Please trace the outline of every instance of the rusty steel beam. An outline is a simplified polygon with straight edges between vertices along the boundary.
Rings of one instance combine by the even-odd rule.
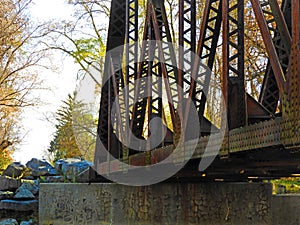
[[[295,0],[292,0],[292,19],[293,17],[292,32],[293,42],[294,44],[298,44],[298,52],[300,48],[299,44],[300,42],[300,30],[299,26],[300,22],[300,5],[299,1]],[[299,57],[298,60],[299,62]]]
[[[202,20],[200,28],[200,33],[197,46],[196,55],[192,69],[191,80],[184,80],[189,86],[188,92],[189,94],[189,98],[186,104],[185,115],[185,121],[189,121],[188,120],[189,111],[191,102],[190,99],[192,99],[198,113],[200,123],[200,128],[203,132],[204,125],[203,122],[206,99],[206,95],[208,92],[208,88],[210,83],[211,75],[211,71],[213,68],[216,51],[220,34],[221,25],[222,17],[222,2],[219,0],[207,0],[205,4]]]
[[[244,0],[206,0],[199,36],[198,47],[196,41],[196,17],[197,7],[196,0],[178,0],[179,12],[179,44],[183,48],[179,50],[178,63],[172,44],[172,40],[164,2],[159,0],[148,0],[142,43],[141,55],[138,54],[138,0],[112,0],[104,75],[107,82],[103,84],[100,107],[98,127],[98,138],[96,147],[95,162],[96,167],[106,160],[113,171],[124,171],[130,169],[130,165],[126,168],[119,168],[119,161],[111,162],[107,159],[99,159],[100,141],[113,156],[133,165],[149,165],[165,159],[173,150],[173,146],[150,151],[151,143],[147,140],[151,134],[149,123],[154,117],[164,118],[164,109],[162,97],[167,95],[168,105],[175,136],[181,133],[181,128],[178,124],[178,113],[183,113],[180,108],[185,108],[185,116],[188,117],[191,102],[183,103],[186,93],[192,99],[198,112],[202,129],[206,99],[210,79],[210,72],[213,68],[217,48],[220,41],[220,35],[223,40],[222,47],[222,89],[228,113],[228,122],[229,128],[219,154],[220,158],[230,157],[228,153],[236,155],[260,149],[287,148],[299,151],[300,142],[300,87],[300,37],[299,30],[300,18],[299,14],[300,9],[299,0],[285,0],[281,10],[276,0],[250,0],[269,56],[269,61],[260,99],[263,106],[245,92],[244,63]],[[145,153],[132,155],[124,145],[128,129],[138,138],[146,140]],[[196,149],[193,159],[201,158],[210,138],[214,139],[218,137],[212,134],[207,137],[201,137]],[[283,117],[270,120],[269,110],[274,115],[279,97],[279,92],[282,97]],[[293,5],[291,24],[287,18],[288,3]],[[117,51],[110,51],[116,47],[122,46],[127,43],[126,49],[121,48]],[[127,65],[126,70],[122,71],[122,63],[125,59]],[[111,110],[113,102],[117,102],[115,111]],[[177,85],[183,88],[184,92],[177,90]],[[130,85],[128,92],[124,89],[125,85]],[[144,127],[148,127],[148,132],[144,131]],[[223,24],[222,35],[219,33]],[[199,57],[194,58],[193,52]],[[130,119],[130,128],[127,126]],[[140,62],[136,63],[139,56]],[[181,156],[176,156],[179,160]]]
[[[125,142],[122,142],[124,137],[122,137],[125,132],[125,127],[123,123],[124,119],[124,112],[122,112],[122,108],[119,106],[124,105],[125,105],[124,93],[120,93],[120,84],[124,82],[119,82],[119,79],[123,81],[122,76],[122,71],[120,68],[116,71],[115,65],[121,65],[121,61],[115,62],[113,61],[117,59],[110,58],[110,64],[111,68],[110,72],[112,75],[112,79],[113,93],[116,100],[115,99],[116,105],[116,109],[115,115],[116,115],[115,119],[117,132],[119,133],[119,137],[121,142],[123,143]],[[117,58],[120,60],[121,58],[122,57]],[[123,84],[121,86],[122,87],[125,85]],[[121,74],[121,79],[120,77]]]
[[[259,101],[268,111],[274,115],[275,115],[278,106],[278,102],[280,98],[279,91],[275,76],[269,61],[268,63],[265,72],[265,73],[262,86],[260,93]]]
[[[135,80],[137,76],[138,66],[138,53],[139,55],[138,48],[139,31],[138,6],[138,0],[126,0],[126,58],[125,56],[126,64],[126,72],[125,76],[126,80],[126,85],[128,85],[128,92],[126,97],[127,99],[127,109],[129,110],[133,105],[134,87],[133,89],[134,84],[134,80]]]
[[[286,82],[286,78],[282,69],[279,58],[272,40],[272,36],[271,35],[268,27],[268,23],[264,15],[264,13],[262,7],[260,3],[260,0],[250,0],[252,4],[256,19],[260,28],[261,32],[266,48],[274,74],[276,79],[277,85],[279,89],[280,95],[283,96],[284,92],[284,83]]]
[[[269,15],[270,16],[271,14],[274,18],[267,21],[269,25],[272,21],[276,21],[276,26],[274,27],[269,27],[269,30],[273,30],[275,32],[279,33],[280,38],[285,52],[289,55],[290,50],[291,46],[291,41],[292,43],[291,37],[286,21],[284,17],[284,14],[281,9],[279,5],[277,0],[269,0],[261,4],[261,6],[267,6],[269,5],[271,10],[264,9],[263,12]],[[290,0],[286,0],[287,3]]]
[[[169,27],[163,2],[158,0],[153,0],[152,11],[152,19],[154,27],[154,33],[156,42],[157,40],[158,55],[161,68],[164,79],[165,89],[170,110],[173,127],[175,127],[175,105],[178,101],[178,90],[176,84],[178,83],[177,64],[171,38]]]
[[[197,57],[196,57],[192,73],[191,87],[190,89],[192,98],[198,112],[199,116],[199,120],[201,121],[204,114],[206,98],[205,92],[207,95],[210,81],[211,77],[211,71],[213,68],[216,51],[220,34],[221,25],[222,19],[222,0],[207,0],[205,6],[201,25],[200,30],[200,34],[198,42],[197,51]],[[202,78],[202,82],[197,82],[198,78]],[[201,72],[199,75],[199,68],[201,68]]]
[[[159,1],[148,1],[147,14],[144,28],[143,43],[142,50],[137,79],[139,79],[135,88],[135,99],[139,99],[139,97],[146,89],[149,96],[150,92],[155,94],[154,98],[150,97],[146,99],[142,99],[135,101],[137,104],[133,109],[131,125],[133,131],[137,137],[142,137],[142,130],[144,126],[145,118],[145,112],[161,116],[163,111],[162,102],[162,93],[161,84],[154,80],[163,75],[166,95],[168,100],[173,126],[175,123],[175,113],[174,104],[178,103],[177,79],[178,75],[177,74],[175,53],[173,48],[170,44],[172,41],[166,14],[163,2]],[[145,79],[140,80],[146,76],[149,82],[146,86]],[[155,84],[158,85],[158,89],[155,89]],[[153,117],[148,115],[148,119]]]
[[[177,74],[175,53],[173,48],[170,44],[172,41],[166,14],[163,2],[159,1],[149,1],[148,3],[142,43],[142,47],[135,88],[134,97],[135,104],[132,112],[131,129],[137,138],[147,140],[146,150],[150,148],[151,144],[148,138],[151,134],[149,123],[155,117],[164,118],[164,111],[162,99],[165,92],[169,105],[173,127],[175,127],[175,109],[174,104],[178,102],[178,93],[176,85],[177,83]],[[146,134],[143,129],[148,126]],[[160,144],[164,145],[164,141]],[[131,154],[135,153],[133,150]],[[150,158],[146,160],[149,162]]]
[[[101,94],[102,92],[100,103],[99,117],[97,129],[97,137],[95,155],[95,161],[94,163],[96,167],[103,161],[108,160],[101,155],[100,151],[103,147],[114,156],[119,157],[120,147],[116,137],[113,131],[111,116],[111,110],[112,104],[115,99],[110,71],[111,67],[111,57],[116,58],[121,56],[123,49],[119,49],[121,50],[120,54],[116,54],[115,56],[111,56],[107,55],[105,61],[103,79],[105,82],[102,87]],[[119,47],[124,45],[126,25],[125,23],[126,19],[126,2],[122,0],[112,0],[111,6],[111,10],[107,40],[107,45],[106,52],[108,53],[115,48]]]
[[[177,112],[179,118],[183,118],[184,113],[183,112],[184,108],[183,103],[185,96],[185,92],[189,91],[189,84],[192,78],[192,71],[194,63],[196,50],[196,11],[197,9],[196,4],[196,0],[179,0],[179,31],[178,42],[179,46],[178,51],[178,84],[179,88],[178,93],[178,101]],[[176,143],[180,135],[180,129],[182,125],[185,126],[181,129],[185,132],[186,125],[182,123],[181,119],[177,119],[176,128],[177,131],[175,132],[178,137],[175,137]],[[184,137],[181,137],[181,141],[184,142]]]
[[[184,74],[191,76],[195,58],[194,55],[196,52],[196,11],[197,9],[196,4],[196,0],[179,0],[179,33],[178,38],[180,49],[179,47],[178,66],[178,85],[184,89],[182,90],[187,90],[184,86],[184,79],[189,79],[188,77],[184,78]]]
[[[246,99],[244,81],[244,0],[224,0],[222,6],[223,30],[223,70],[222,79],[223,93],[227,107],[228,117],[228,128],[232,129],[243,126],[247,124],[246,105]]]
[[[126,3],[126,55],[125,59],[126,63],[126,71],[125,78],[127,86],[124,91],[124,99],[125,97],[123,108],[124,106],[125,114],[124,123],[125,129],[125,133],[129,135],[130,125],[130,120],[133,118],[131,113],[134,101],[134,82],[137,76],[138,66],[138,51],[139,21],[138,17],[139,12],[138,7],[138,0],[127,0]],[[129,150],[127,146],[123,146],[123,161],[126,163],[129,155]],[[130,140],[130,135],[127,136],[128,140]]]
[[[262,8],[266,18],[268,16],[268,28],[273,38],[273,43],[277,52],[282,69],[284,74],[286,74],[289,62],[289,58],[291,46],[291,36],[290,38],[291,21],[290,17],[291,13],[291,0],[287,0],[283,1],[281,10],[277,1],[269,0],[270,1],[261,2]],[[271,113],[275,114],[280,96],[275,76],[269,60],[266,70],[264,79],[259,100],[260,103],[268,109]]]
[[[242,166],[241,169],[245,169],[244,174],[252,167],[254,172],[260,173],[260,166],[265,166],[269,167],[276,166],[284,166],[286,169],[295,167],[297,161],[294,159],[298,158],[298,166],[299,164],[299,154],[300,146],[297,146],[292,149],[288,150],[283,147],[284,141],[281,134],[282,132],[281,125],[288,122],[276,117],[275,120],[266,121],[259,124],[249,125],[251,126],[232,130],[228,133],[230,157],[224,158],[222,156],[223,151],[227,151],[227,147],[223,145],[220,150],[219,155],[213,163],[211,167],[208,168],[208,173],[220,171],[220,175],[225,175],[229,172],[227,171],[235,168],[238,164]],[[156,149],[150,152],[151,163],[155,163],[160,162],[170,155],[174,151],[174,146],[167,146],[167,147]],[[198,162],[197,160],[201,159],[208,143],[209,137],[201,137],[197,145],[195,154],[193,154],[192,160]],[[140,153],[129,157],[130,165],[146,166],[146,157],[145,153]],[[122,168],[118,166],[119,161],[114,161],[111,165],[111,171],[118,172],[122,172]],[[247,155],[251,156],[251,160],[247,160]],[[216,162],[220,170],[215,169]],[[244,154],[244,158],[240,156]],[[107,163],[102,164],[107,166]],[[195,168],[195,173],[196,171],[197,165]],[[205,155],[208,157],[211,155]],[[231,161],[234,164],[230,164]]]
[[[150,18],[149,8],[147,8],[146,16],[147,15],[144,28],[142,41],[141,58],[139,62],[138,71],[136,79],[135,78],[134,104],[132,112],[132,118],[131,122],[130,127],[133,133],[136,137],[141,139],[144,125],[146,108],[147,104],[147,99],[145,98],[147,90],[147,83],[145,78],[147,77],[152,65],[153,57],[153,52],[152,54],[153,47],[149,46],[151,42],[146,41],[154,39],[153,34],[153,27]]]
[[[283,130],[283,138],[285,141],[285,146],[288,148],[293,148],[296,146],[300,146],[300,124],[299,120],[300,116],[300,92],[299,88],[300,84],[300,30],[299,26],[300,22],[300,5],[299,1],[292,0],[292,47],[290,59],[290,63],[287,75],[287,80],[285,88],[285,93],[283,105],[283,117],[286,121],[286,124],[283,124],[282,128]]]
[[[133,84],[132,79],[136,78],[137,74],[138,48],[138,34],[139,30],[138,9],[138,0],[127,0],[126,3],[126,42],[127,46],[126,53],[126,63],[127,67],[126,76],[126,81],[128,85],[130,83]],[[132,99],[131,91],[129,95]]]

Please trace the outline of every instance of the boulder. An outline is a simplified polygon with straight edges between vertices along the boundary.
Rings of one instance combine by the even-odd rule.
[[[77,158],[68,158],[64,159],[61,159],[55,162],[55,166],[54,164],[55,169],[58,173],[62,174],[64,173],[63,169],[63,165],[68,164],[77,163],[82,161],[81,159]]]
[[[64,159],[58,160],[55,164],[55,168],[57,172],[61,173],[66,176],[67,176],[68,179],[76,179],[77,176],[83,172],[89,169],[93,164],[90,162],[76,158],[67,158],[69,159]]]
[[[14,190],[18,189],[21,185],[21,180],[15,179],[10,177],[4,176],[0,176],[0,191],[13,190]]]
[[[6,219],[0,220],[0,225],[18,225],[18,223],[16,219],[13,219],[9,218],[11,219]]]
[[[13,178],[17,178],[21,176],[23,173],[26,167],[22,164],[19,162],[15,162],[11,164],[4,170],[5,171],[1,174],[4,176],[8,176]]]
[[[35,180],[35,177],[34,177],[30,175],[28,176],[23,176],[22,179],[31,180]]]
[[[23,221],[19,224],[22,225],[33,225],[34,224],[31,218],[29,221]]]
[[[53,169],[50,169],[47,175],[54,176],[59,175],[55,168],[51,168]]]
[[[64,176],[47,176],[44,182],[49,183],[61,183],[65,181],[65,180]]]
[[[0,203],[0,210],[6,210],[23,211],[37,211],[38,209],[38,200],[28,200],[24,201],[12,200],[1,200]]]
[[[28,190],[34,195],[36,195],[39,191],[39,187],[38,180],[22,180],[22,184],[17,190],[17,192],[23,189],[27,189]]]
[[[0,191],[0,200],[12,198],[14,194],[14,193],[10,191],[7,191],[3,192],[5,191]]]
[[[91,167],[88,168],[82,172],[77,175],[76,182],[83,183],[87,183],[93,181],[96,177],[96,171]]]
[[[31,171],[31,175],[35,177],[41,176],[45,175],[49,173],[49,171],[53,169],[53,167],[50,163],[45,160],[41,160],[34,158],[31,159],[31,160],[26,163],[26,165]]]
[[[35,197],[29,190],[25,188],[21,188],[21,189],[19,188],[16,192],[14,198],[17,199],[34,199]]]

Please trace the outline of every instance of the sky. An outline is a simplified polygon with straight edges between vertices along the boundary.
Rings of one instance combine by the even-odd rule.
[[[54,114],[61,104],[61,101],[67,98],[67,95],[75,90],[76,82],[76,75],[79,67],[74,62],[72,59],[67,57],[63,58],[59,55],[57,55],[59,70],[55,72],[48,70],[44,70],[40,71],[40,76],[44,81],[46,90],[36,90],[33,94],[40,97],[42,103],[38,107],[34,107],[25,109],[22,118],[23,131],[22,132],[22,143],[18,146],[16,151],[13,156],[14,161],[18,161],[25,163],[32,158],[40,158],[38,159],[46,158],[46,152],[55,130],[54,125],[55,121],[53,119],[49,121],[46,119],[49,115]],[[31,6],[30,12],[32,16],[36,21],[40,21],[52,19],[66,19],[70,17],[72,12],[71,7],[66,5],[64,0],[34,0],[34,5]]]

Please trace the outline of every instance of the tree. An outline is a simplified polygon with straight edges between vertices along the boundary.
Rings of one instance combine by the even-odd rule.
[[[11,143],[5,140],[0,143],[0,171],[6,168],[7,165],[12,161],[11,152],[8,148],[11,144]]]
[[[91,161],[93,156],[95,147],[96,133],[93,129],[96,127],[95,122],[91,114],[87,113],[86,108],[84,104],[76,100],[76,92],[72,95],[69,94],[67,100],[63,101],[63,105],[57,110],[56,115],[56,130],[53,139],[50,143],[50,147],[48,148],[48,152],[49,152],[53,161],[63,158],[67,158],[79,156],[83,157]]]
[[[38,39],[42,37],[46,34],[44,25],[37,25],[32,22],[27,11],[33,0],[2,0],[0,4],[0,124],[1,128],[0,133],[0,143],[8,143],[0,147],[0,156],[9,161],[11,151],[13,151],[14,145],[20,141],[19,133],[20,127],[20,115],[22,108],[33,105],[38,101],[30,95],[32,90],[37,89],[40,83],[37,74],[33,68],[37,67],[41,61],[45,56],[45,49],[39,47]]]
[[[97,83],[99,83],[99,78],[103,70],[104,61],[104,57],[106,50],[105,40],[106,36],[106,30],[107,26],[105,18],[109,16],[109,7],[110,1],[106,0],[102,1],[88,1],[90,0],[74,1],[71,0],[68,2],[74,6],[74,15],[73,20],[60,22],[52,25],[50,30],[51,34],[50,39],[43,43],[50,49],[60,51],[73,58],[76,63],[80,65],[79,78],[87,74]],[[96,77],[98,73],[99,77]]]

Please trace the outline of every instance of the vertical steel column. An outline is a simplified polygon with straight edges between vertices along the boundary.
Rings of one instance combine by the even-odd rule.
[[[100,152],[101,148],[104,151],[108,151],[115,157],[120,157],[120,145],[115,135],[112,123],[113,123],[111,116],[111,110],[112,104],[115,99],[115,95],[113,87],[113,81],[111,75],[111,61],[115,62],[119,62],[123,61],[119,58],[123,55],[123,51],[122,46],[119,51],[112,54],[110,54],[113,49],[120,46],[124,45],[125,36],[126,2],[123,0],[112,0],[111,7],[108,33],[107,42],[107,53],[105,61],[103,80],[106,81],[102,86],[100,107],[98,124],[97,131],[97,138],[95,154],[95,160],[94,162],[96,169],[100,163],[107,160]],[[118,77],[116,77],[116,81],[119,85],[123,82],[119,78],[122,77],[120,69],[122,65],[113,65],[119,73]]]
[[[137,138],[142,139],[143,137],[143,130],[145,119],[145,115],[147,103],[147,98],[143,97],[147,95],[147,78],[150,70],[149,66],[152,67],[149,64],[153,59],[151,51],[155,50],[150,46],[153,36],[153,29],[151,21],[151,17],[149,9],[149,6],[147,6],[146,17],[143,34],[142,42],[142,46],[137,76],[135,80],[136,84],[134,88],[134,104],[132,112],[131,129],[133,133]]]
[[[111,95],[112,97],[112,102],[116,107],[111,109],[110,119],[113,130],[112,129],[113,135],[111,136],[115,139],[111,139],[113,147],[116,152],[116,157],[121,159],[123,154],[122,150],[124,146],[124,138],[126,138],[126,122],[127,118],[126,103],[126,94],[124,88],[125,84],[124,79],[122,67],[123,51],[123,46],[121,52],[119,50],[111,54],[106,55],[111,58],[110,64],[111,68],[110,72],[111,78],[112,89],[113,91]],[[109,106],[112,107],[113,105]]]
[[[169,108],[171,116],[171,119],[175,134],[180,132],[176,126],[176,117],[175,108],[177,108],[178,98],[178,90],[177,86],[178,82],[178,74],[177,63],[172,41],[169,25],[164,4],[164,1],[158,0],[152,0],[153,3],[152,8],[152,17],[155,39],[157,43],[158,56],[160,64],[162,77],[164,78],[164,87],[165,93],[167,97]]]
[[[125,76],[126,82],[127,87],[125,92],[125,109],[126,113],[125,122],[126,135],[130,134],[129,133],[130,125],[130,121],[132,117],[130,110],[132,110],[133,106],[134,98],[134,82],[137,77],[138,69],[138,33],[139,29],[138,16],[138,0],[126,0],[126,59],[125,57],[126,65],[126,72]],[[123,146],[123,161],[126,162],[128,161],[129,151],[128,147]],[[127,136],[129,143],[131,137]]]
[[[182,122],[179,118],[183,118],[183,108],[186,108],[183,105],[184,96],[184,92],[189,90],[190,83],[192,79],[192,72],[195,59],[196,49],[196,11],[197,9],[195,0],[179,0],[179,35],[178,39],[179,43],[178,54],[178,104],[177,108],[178,118],[176,121],[175,143],[177,143],[180,136],[183,143],[185,141],[181,134],[181,124]],[[183,131],[185,132],[186,126],[187,125],[183,124]]]
[[[126,74],[126,84],[129,85],[129,107],[131,107],[134,99],[133,100],[134,93],[133,95],[134,88],[132,88],[132,87],[137,76],[138,66],[138,33],[139,29],[138,16],[138,0],[126,0],[126,42],[127,46],[126,53],[126,63],[127,67]]]
[[[206,99],[206,97],[204,93],[208,93],[209,86],[211,77],[211,71],[213,67],[217,47],[220,34],[221,25],[222,19],[222,4],[221,0],[206,0],[205,6],[203,14],[202,21],[200,29],[200,34],[198,42],[197,50],[196,55],[199,56],[195,58],[194,63],[192,70],[192,79],[189,81],[185,80],[185,82],[189,84],[189,96],[192,100],[198,112],[199,119],[202,128],[202,121],[203,121]],[[190,108],[190,101],[187,101],[185,113],[185,122],[189,114],[188,112]]]
[[[143,132],[145,121],[149,123],[153,116],[157,116],[162,117],[162,110],[161,83],[159,77],[161,77],[161,71],[159,61],[156,56],[157,48],[155,40],[155,36],[154,25],[152,19],[152,4],[150,1],[148,4],[144,29],[144,32],[142,42],[142,48],[137,77],[136,78],[136,83],[134,95],[135,100],[133,101],[136,103],[133,108],[131,126],[133,133],[137,138],[141,139],[145,138]],[[150,135],[149,125],[147,134]]]
[[[222,79],[223,91],[228,111],[228,125],[229,129],[232,129],[246,125],[247,121],[246,108],[244,78],[244,0],[223,0],[222,8],[223,26],[223,72]]]
[[[290,59],[290,63],[287,76],[287,80],[285,88],[285,93],[283,105],[283,117],[285,121],[282,128],[283,132],[283,139],[285,142],[286,147],[290,147],[299,146],[300,142],[300,80],[300,26],[300,4],[299,0],[292,0],[292,46]]]
[[[179,0],[179,36],[178,38],[179,42],[178,71],[178,85],[186,90],[184,82],[184,76],[186,72],[190,77],[191,75],[194,63],[194,55],[196,52],[196,0]],[[179,95],[182,99],[183,96],[181,96],[183,93]]]
[[[122,56],[114,56],[110,55],[110,73],[112,76],[112,80],[111,78],[112,83],[113,91],[115,102],[116,108],[115,106],[115,111],[111,111],[111,122],[114,128],[114,132],[117,134],[118,138],[121,141],[120,146],[122,143],[122,148],[124,148],[123,144],[125,144],[124,139],[127,133],[126,132],[126,124],[123,122],[126,122],[126,107],[125,109],[126,103],[126,95],[124,89],[124,80],[122,70],[120,67],[122,65],[121,60],[122,60]],[[122,158],[121,151],[120,150],[118,158]]]
[[[164,84],[169,86],[166,91],[169,92],[169,96],[171,101],[174,105],[171,107],[175,108],[178,101],[178,92],[177,88],[178,78],[177,62],[174,49],[172,45],[172,40],[169,25],[163,0],[149,0],[153,2],[152,14],[153,26],[154,26],[155,38],[158,42],[157,43],[162,70],[164,77],[169,84]]]
[[[157,82],[157,78],[162,75],[163,75],[166,94],[168,99],[173,125],[175,120],[174,102],[177,101],[177,96],[178,94],[176,85],[177,83],[177,70],[175,70],[176,60],[174,50],[170,43],[172,42],[168,23],[163,1],[152,0],[148,2],[146,23],[144,30],[142,48],[141,59],[139,64],[138,75],[137,79],[139,80],[135,88],[135,101],[136,103],[133,109],[131,125],[133,132],[138,138],[142,138],[147,103],[147,99],[139,97],[147,90],[149,85],[151,86],[152,93],[154,95],[151,101],[152,109],[150,113],[155,113],[152,115],[162,115],[161,89],[160,91],[161,85]],[[155,83],[150,84],[146,84],[149,73],[156,78],[150,80]],[[152,61],[157,60],[158,64]],[[150,66],[148,62],[152,62]],[[146,77],[147,79],[141,79]],[[157,53],[156,55],[153,51]]]
[[[204,113],[205,107],[206,97],[204,93],[207,93],[210,81],[211,75],[211,71],[213,68],[216,51],[220,34],[221,25],[222,21],[222,0],[207,0],[205,6],[203,17],[200,30],[200,34],[198,42],[197,53],[198,57],[196,58],[192,73],[193,78],[191,82],[191,88],[190,92],[193,91],[192,97],[195,105],[198,112],[200,121],[201,121]],[[199,79],[204,80],[200,83],[196,81]],[[199,69],[201,69],[200,73],[199,75]],[[201,66],[205,64],[205,67]]]

